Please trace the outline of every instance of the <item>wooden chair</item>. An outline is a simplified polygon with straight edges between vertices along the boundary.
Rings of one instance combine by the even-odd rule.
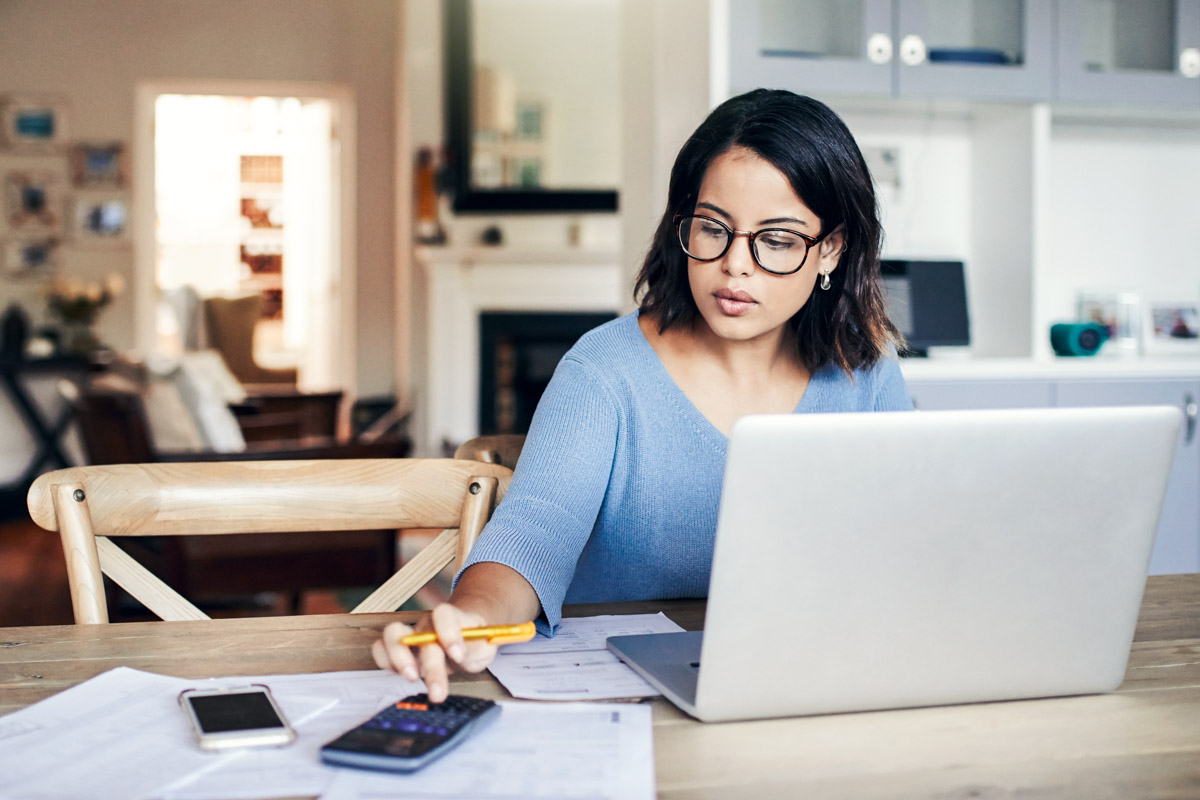
[[[313,590],[358,589],[379,584],[392,574],[398,553],[395,529],[313,533],[300,539],[285,534],[242,536],[137,537],[124,540],[120,546],[177,590],[203,604],[252,605],[261,593],[283,593],[294,611],[299,611],[304,593]],[[159,451],[155,446],[142,393],[138,388],[62,382],[58,390],[73,407],[89,465],[286,460],[396,458],[408,455],[408,441],[385,437],[369,443],[318,437],[249,443],[245,451],[228,454],[209,450]],[[114,620],[127,616],[121,610],[128,607],[118,587],[108,585]]]
[[[509,483],[510,469],[461,459],[377,459],[103,465],[59,470],[41,475],[28,490],[28,509],[38,526],[61,534],[76,624],[108,623],[102,574],[106,574],[164,620],[208,619],[207,615],[118,547],[109,537],[186,536],[194,534],[285,533],[300,536],[309,531],[346,531],[367,528],[442,528],[446,529],[351,612],[393,611],[453,560],[461,564]]]
[[[492,464],[498,464],[514,470],[526,438],[524,434],[500,434],[476,437],[465,442],[456,449],[454,457],[460,459],[467,459]]]

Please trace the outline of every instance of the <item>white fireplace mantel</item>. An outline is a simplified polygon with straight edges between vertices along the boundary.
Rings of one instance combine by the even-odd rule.
[[[624,286],[618,251],[575,248],[522,248],[496,247],[444,248],[419,248],[415,256],[427,279],[428,377],[420,402],[425,411],[424,433],[418,433],[417,451],[422,455],[439,455],[444,441],[456,445],[478,434],[480,365],[479,314],[486,311],[533,312],[618,312],[628,301],[629,288]]]

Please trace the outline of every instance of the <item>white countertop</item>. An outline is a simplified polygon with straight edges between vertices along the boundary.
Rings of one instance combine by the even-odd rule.
[[[1002,380],[1040,379],[1049,380],[1078,378],[1088,379],[1200,378],[1200,357],[1118,357],[1114,356],[1062,357],[1049,360],[970,358],[956,356],[902,359],[902,371],[907,381]]]

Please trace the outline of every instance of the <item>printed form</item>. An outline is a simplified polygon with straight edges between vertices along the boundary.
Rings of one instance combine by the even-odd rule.
[[[319,761],[319,747],[373,715],[382,707],[425,687],[380,670],[210,679],[181,679],[120,667],[0,719],[0,796],[52,800],[89,800],[99,796],[177,800],[238,800],[285,796],[371,797],[410,796],[425,780],[332,769]],[[418,775],[432,776],[453,770],[453,788],[440,776],[438,797],[654,797],[651,709],[636,704],[506,703],[497,722]],[[491,671],[516,696],[558,700],[623,698],[655,695],[656,691],[604,649],[607,636],[677,631],[681,628],[661,614],[566,619],[554,640],[543,637],[502,648]],[[291,747],[208,753],[198,749],[177,698],[181,690],[195,686],[267,684],[299,736]]]
[[[515,698],[541,700],[603,700],[657,696],[659,692],[606,649],[606,638],[613,636],[682,632],[682,628],[663,614],[611,615],[563,619],[555,636],[550,638],[540,634],[530,641],[502,646],[488,669]]]
[[[325,800],[412,800],[416,798],[453,798],[545,800],[652,800],[655,796],[651,710],[648,706],[624,703],[537,703],[501,702],[502,711],[497,721],[421,771],[407,776],[341,768],[321,798]]]

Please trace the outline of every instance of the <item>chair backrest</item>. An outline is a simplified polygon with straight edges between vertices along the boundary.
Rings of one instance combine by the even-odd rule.
[[[476,437],[465,442],[456,449],[455,458],[473,460],[491,464],[495,464],[514,469],[526,439],[524,434],[501,434]]]
[[[46,530],[58,532],[62,539],[76,623],[107,623],[102,574],[106,574],[164,620],[205,619],[209,617],[114,545],[107,537],[360,530],[364,529],[443,528],[442,533],[351,612],[393,611],[452,561],[461,564],[507,487],[512,473],[505,467],[464,460],[411,458],[240,462],[129,464],[67,468],[41,475],[29,489],[28,506],[32,519]]]
[[[234,298],[211,297],[203,299],[204,320],[208,338],[213,348],[220,352],[230,370],[243,384],[266,383],[296,383],[297,374],[295,369],[272,369],[259,366],[253,355],[254,332],[261,317],[263,301],[261,295],[257,294]]]
[[[57,383],[58,392],[72,407],[87,461],[92,464],[135,463],[155,460],[155,445],[141,397],[134,388],[102,390],[90,385],[81,386],[65,379]]]

